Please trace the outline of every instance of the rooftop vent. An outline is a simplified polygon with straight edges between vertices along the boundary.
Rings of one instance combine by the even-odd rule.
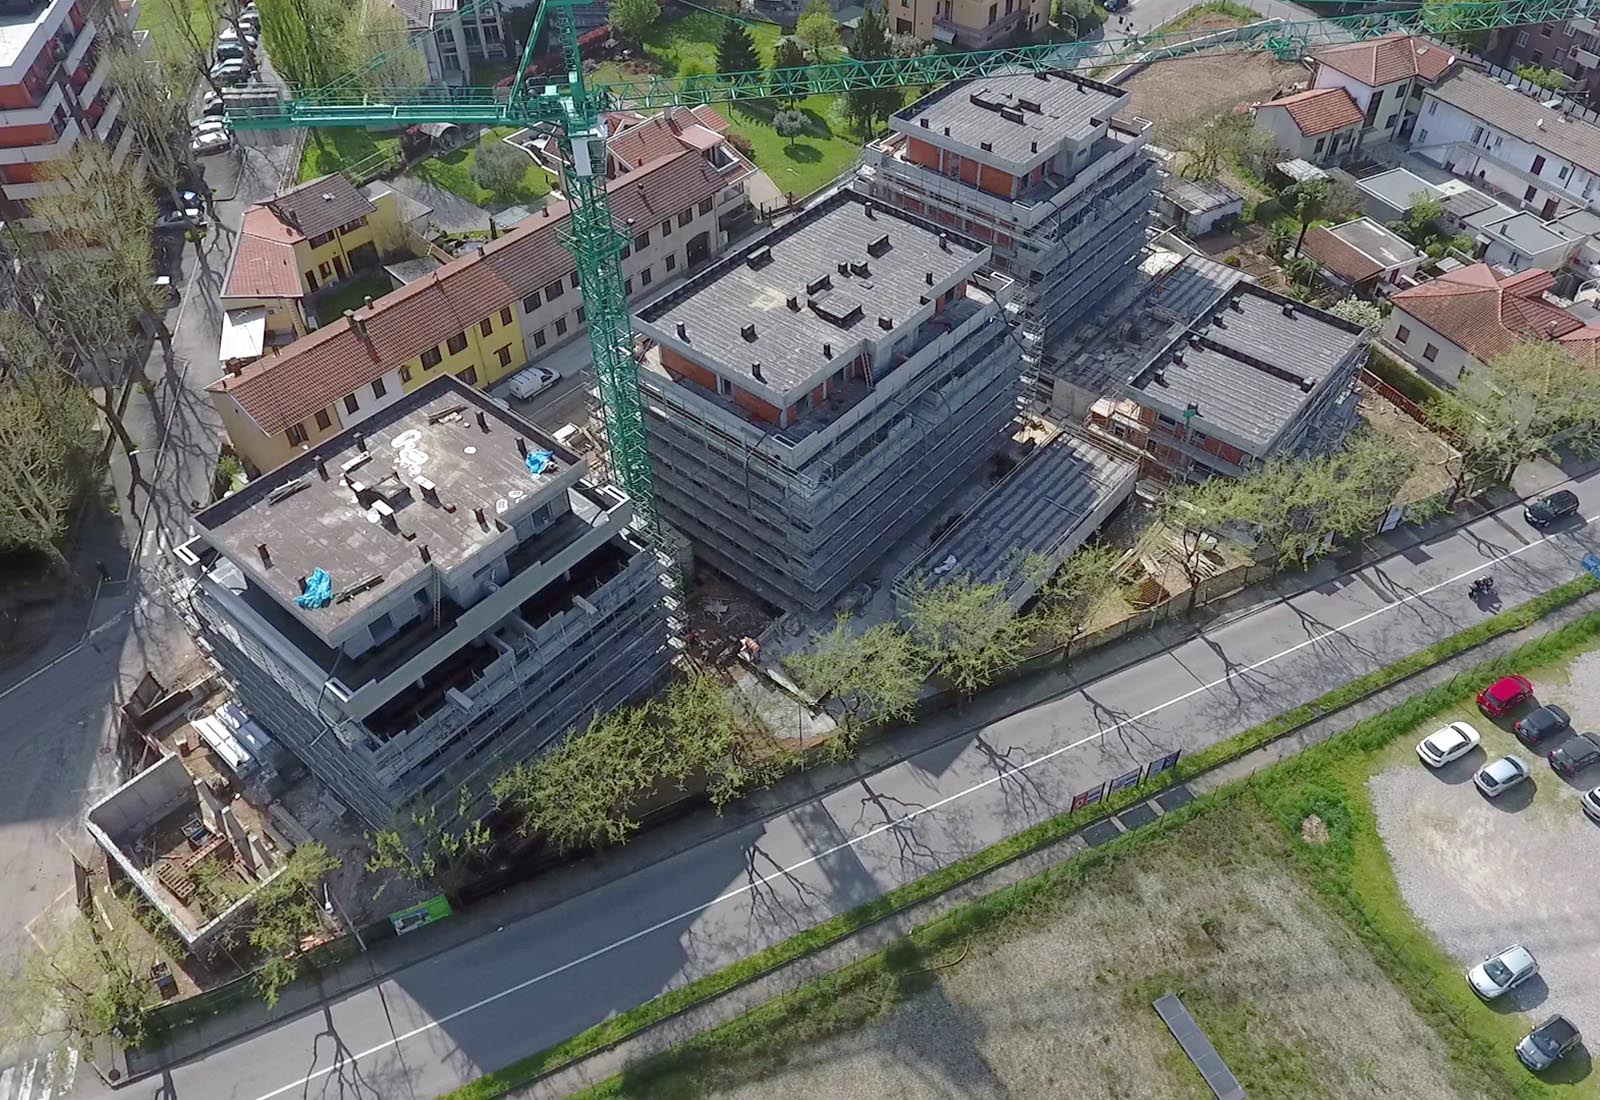
[[[272,564],[270,552],[267,544],[263,542],[257,546],[257,552],[260,559],[264,566],[270,568]]]
[[[1052,75],[1047,71],[1040,70],[1034,72],[1033,76],[1037,79],[1048,82]]]
[[[1023,113],[1019,108],[1012,107],[1002,109],[1000,113],[1002,118],[1008,121],[1019,124],[1024,123],[1024,117]]]
[[[1244,309],[1243,303],[1241,295],[1235,294],[1229,300],[1229,307],[1234,310],[1242,313]]]
[[[355,431],[352,437],[358,452],[367,453],[367,446],[364,434],[359,431]]]
[[[1170,357],[1172,362],[1176,364],[1183,364],[1183,348],[1177,348],[1172,352]],[[1160,372],[1158,372],[1158,381],[1162,380],[1165,376]]]
[[[891,247],[890,237],[886,234],[869,243],[867,247],[867,252],[870,257],[875,258],[879,258],[889,251]]]
[[[925,117],[919,118],[919,123],[921,128],[930,128],[929,120]]]
[[[476,421],[481,431],[487,433],[489,429],[485,413],[480,409],[476,415]]]
[[[757,338],[757,330],[754,323],[748,323],[741,327],[741,335],[744,340],[748,342],[754,342]]]
[[[808,299],[808,305],[817,316],[841,328],[846,328],[863,318],[864,312],[861,303],[848,301],[835,294],[828,294]]]
[[[474,508],[474,516],[481,529],[487,529],[488,525],[485,510],[481,506]]]
[[[1299,383],[1301,390],[1306,393],[1310,393],[1315,387],[1315,383],[1312,379],[1306,378],[1302,378]]]
[[[319,475],[323,481],[328,480],[328,476],[325,458],[321,455],[318,455],[315,460],[315,464]]]
[[[1003,104],[991,98],[982,90],[969,93],[969,102],[983,109],[991,111],[999,111],[1003,108]]]
[[[764,376],[762,372],[762,367],[761,362],[757,361],[752,363],[751,368],[752,377],[759,382],[765,382]]]
[[[832,343],[824,342],[822,346],[822,351],[825,359],[831,359],[833,355],[833,348],[831,344]]]
[[[1077,83],[1081,95],[1088,95],[1088,89],[1086,85],[1082,83]]]
[[[870,200],[863,204],[865,216],[870,220],[875,220],[875,209],[873,204]]]
[[[806,293],[809,295],[816,295],[820,290],[831,289],[831,275],[825,274],[817,279],[811,281],[806,284]]]
[[[800,298],[796,295],[789,295],[786,300],[786,304],[789,309],[794,312],[798,312],[801,307]]]
[[[1042,113],[1042,104],[1029,98],[1019,96],[1016,100],[1017,107],[1023,111],[1038,113]]]
[[[983,141],[979,143],[982,151],[989,152],[993,152],[993,142]]]
[[[425,565],[431,561],[431,552],[428,544],[422,544],[419,548],[419,557]]]
[[[948,235],[947,233],[941,232],[938,239],[940,250],[947,252],[951,251]]]
[[[836,264],[837,273],[843,276],[850,274],[851,266],[848,261],[841,260]]]
[[[893,327],[893,321],[888,316],[878,316],[878,324],[881,330],[890,331]]]
[[[1293,304],[1286,301],[1282,306],[1282,312],[1284,317],[1291,318],[1295,317],[1295,310]]]
[[[1165,370],[1161,368],[1157,368],[1153,373],[1153,381],[1159,385],[1166,385],[1166,374]]]
[[[688,342],[687,326],[685,322],[680,321],[676,323],[676,332],[677,338],[681,341]]]
[[[927,285],[932,286],[935,282],[935,277],[934,272],[928,271],[925,276]]]
[[[526,459],[528,452],[527,444],[525,439],[519,435],[516,439],[516,444],[520,457]]]
[[[421,492],[423,499],[433,504],[439,504],[439,497],[436,486],[430,479],[423,477],[418,477],[415,482]]]
[[[1038,151],[1038,145],[1037,141],[1031,141],[1030,144],[1030,152],[1036,154]]]
[[[858,277],[863,278],[869,277],[871,273],[868,263],[864,261],[850,263],[849,267],[850,273]]]
[[[943,135],[947,137],[950,136],[950,128],[946,125],[943,129]]]
[[[769,245],[757,248],[751,251],[747,257],[747,265],[754,270],[764,266],[772,261],[772,250]]]

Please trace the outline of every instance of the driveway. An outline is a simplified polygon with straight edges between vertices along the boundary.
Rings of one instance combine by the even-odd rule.
[[[1582,790],[1600,783],[1600,768],[1592,768],[1570,782],[1556,775],[1543,760],[1543,751],[1521,746],[1505,727],[1462,713],[1484,737],[1482,749],[1434,773],[1413,758],[1374,777],[1369,783],[1379,827],[1406,904],[1465,969],[1498,949],[1520,941],[1539,959],[1541,975],[1504,999],[1503,1011],[1521,1010],[1539,1017],[1561,1011],[1592,1036],[1600,1035],[1600,876],[1595,873],[1600,830],[1581,813],[1577,802]],[[1535,675],[1540,701],[1563,705],[1580,731],[1600,728],[1600,651],[1574,660],[1568,684]],[[1533,781],[1492,801],[1481,796],[1470,780],[1485,760],[1515,752],[1532,767]]]

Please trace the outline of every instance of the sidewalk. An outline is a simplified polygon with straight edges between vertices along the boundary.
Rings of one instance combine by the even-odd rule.
[[[925,749],[945,743],[1164,650],[1206,628],[1245,617],[1296,592],[1338,581],[1350,566],[1324,561],[1311,571],[1219,601],[1190,622],[1169,622],[1146,634],[1127,638],[1080,656],[1068,670],[1053,669],[1013,682],[917,725],[897,730],[867,745],[859,757],[845,766],[819,768],[792,775],[770,790],[754,793],[720,818],[708,809],[689,814],[667,827],[637,836],[631,843],[553,871],[460,913],[456,918],[377,945],[359,958],[337,965],[286,991],[276,1010],[254,1001],[182,1031],[160,1049],[129,1052],[129,1071],[139,1075],[191,1057],[319,1006],[323,1001],[495,931],[729,833],[765,821]],[[1374,559],[1415,552],[1428,540],[1483,514],[1482,509],[1418,532],[1395,533],[1374,540],[1363,558]],[[1563,475],[1552,469],[1543,479]]]

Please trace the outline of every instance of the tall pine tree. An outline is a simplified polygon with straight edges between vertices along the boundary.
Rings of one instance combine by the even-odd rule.
[[[726,24],[718,49],[717,63],[719,72],[728,73],[750,72],[762,68],[760,58],[749,30],[743,23],[730,19]]]
[[[807,66],[807,59],[803,49],[793,36],[780,39],[775,48],[772,69],[792,69]],[[779,96],[778,101],[782,106],[793,107],[803,97],[795,96]]]
[[[846,113],[863,136],[870,136],[878,121],[885,121],[902,105],[903,93],[898,86],[848,92]],[[850,49],[853,58],[860,61],[887,60],[895,55],[888,33],[886,17],[880,9],[870,6],[861,18]]]

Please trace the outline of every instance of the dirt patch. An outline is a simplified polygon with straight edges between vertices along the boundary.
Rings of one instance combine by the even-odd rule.
[[[1359,400],[1358,413],[1364,424],[1403,445],[1415,457],[1416,465],[1411,474],[1396,492],[1396,501],[1403,504],[1413,503],[1447,490],[1453,482],[1459,455],[1449,444],[1384,398],[1367,392]]]
[[[1330,835],[1327,825],[1319,815],[1309,814],[1302,821],[1300,827],[1300,834],[1303,841],[1310,846],[1319,847],[1327,843]]]
[[[1276,61],[1266,54],[1230,54],[1177,58],[1154,64],[1130,78],[1124,86],[1132,93],[1131,112],[1156,124],[1156,141],[1161,142],[1164,134],[1170,136],[1172,126],[1252,102],[1273,98],[1283,87],[1306,78],[1304,68]]]
[[[915,980],[926,985],[871,1025],[783,1049],[782,1035],[736,1066],[696,1067],[692,1091],[634,1090],[632,1096],[705,1095],[741,1100],[798,1095],[852,1099],[1137,1097],[1201,1100],[1211,1095],[1157,1018],[1150,1003],[1167,991],[1178,992],[1251,1095],[1316,1100],[1360,1100],[1404,1096],[1411,1100],[1474,1100],[1483,1094],[1456,1081],[1437,1038],[1344,927],[1314,897],[1286,862],[1288,837],[1243,809],[1209,813],[1168,838],[1041,901],[1002,931],[975,935],[959,964],[931,958]]]

